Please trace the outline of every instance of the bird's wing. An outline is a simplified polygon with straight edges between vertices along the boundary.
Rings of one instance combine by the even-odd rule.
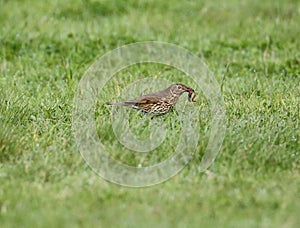
[[[157,103],[158,99],[155,97],[147,95],[143,95],[145,96],[142,96],[132,101],[133,103],[134,101],[136,105],[141,104],[139,105],[148,104],[152,104]]]

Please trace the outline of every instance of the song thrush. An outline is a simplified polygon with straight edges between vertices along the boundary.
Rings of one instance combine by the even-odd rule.
[[[172,85],[166,89],[161,91],[141,96],[133,100],[125,101],[126,102],[107,103],[108,105],[127,106],[135,109],[140,110],[145,113],[149,113],[159,115],[165,114],[174,108],[179,98],[184,92],[188,92],[188,100],[195,102],[195,98],[196,94],[195,90],[181,83],[177,83]]]

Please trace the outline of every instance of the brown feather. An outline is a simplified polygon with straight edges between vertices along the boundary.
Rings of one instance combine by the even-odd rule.
[[[149,94],[144,95],[133,100],[125,101],[126,102],[106,103],[109,105],[123,106],[127,106],[135,109],[140,110],[146,113],[163,114],[164,114],[173,109],[177,102],[179,98],[184,92],[188,92],[189,96],[188,97],[190,101],[190,95],[194,94],[192,101],[194,101],[195,94],[195,90],[183,84],[179,83],[172,85],[166,89],[164,90]]]

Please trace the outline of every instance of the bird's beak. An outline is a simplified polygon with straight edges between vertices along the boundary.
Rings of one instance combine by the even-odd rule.
[[[195,92],[195,90],[189,87],[187,87],[186,90],[186,92],[193,93]]]

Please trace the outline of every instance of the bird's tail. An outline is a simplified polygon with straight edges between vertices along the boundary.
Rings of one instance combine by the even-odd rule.
[[[106,103],[106,105],[110,105],[121,106],[132,106],[136,104],[136,102],[128,101],[124,102],[114,102],[116,103],[110,102]]]

